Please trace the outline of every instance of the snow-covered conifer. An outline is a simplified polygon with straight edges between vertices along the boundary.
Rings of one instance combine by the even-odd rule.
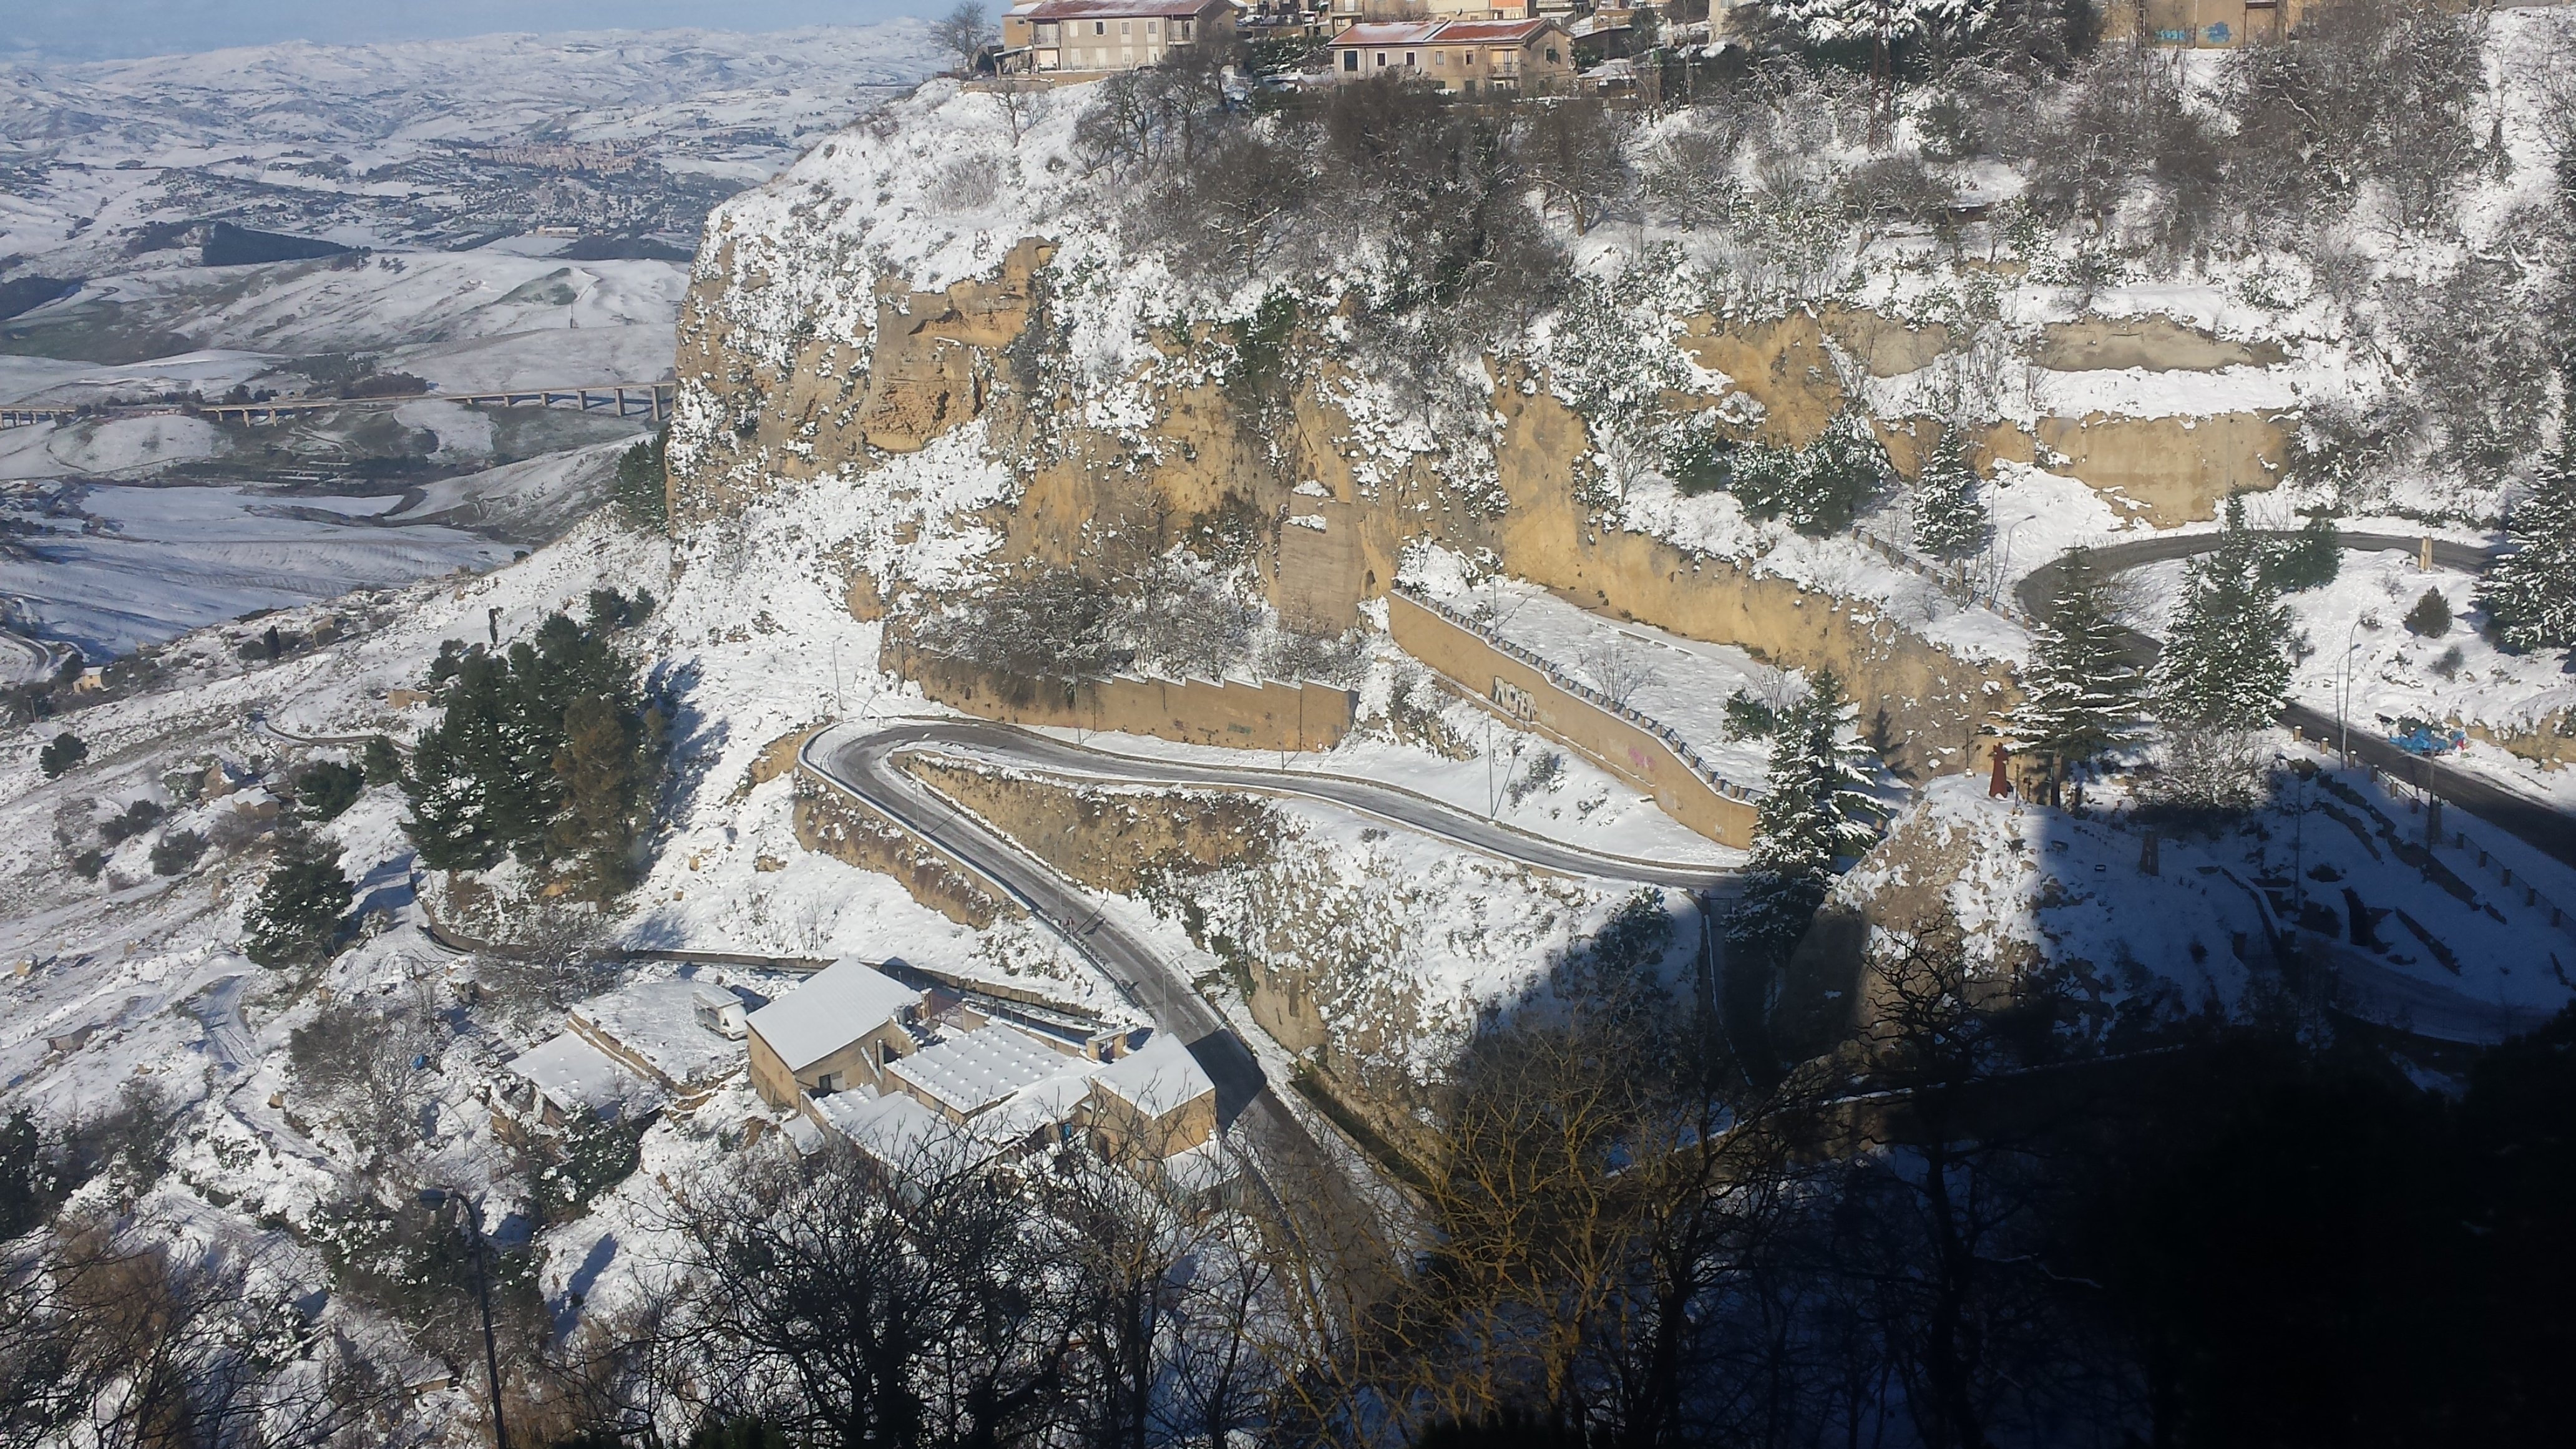
[[[2034,626],[2032,655],[2020,678],[2026,697],[2010,718],[2013,731],[2024,747],[2049,759],[2052,782],[2065,767],[2085,764],[2136,735],[2143,681],[2130,656],[2130,638],[2114,617],[2104,578],[2081,547],[2068,552],[2047,615]]]
[[[2289,680],[2290,614],[2266,579],[2267,550],[2263,539],[2245,528],[2241,499],[2231,499],[2219,547],[2186,565],[2183,597],[2158,663],[2156,684],[2167,724],[2250,731],[2269,725],[2285,696]]]
[[[1991,520],[1980,494],[1979,480],[1968,459],[1962,430],[1955,426],[1945,428],[1942,436],[1926,460],[1914,488],[1913,533],[1915,545],[1933,558],[1956,561],[1967,558],[1983,547],[1991,531]]]
[[[1807,43],[1821,47],[1872,45],[1882,39],[1894,47],[1935,35],[1968,36],[1983,32],[1995,14],[1996,0],[1775,0],[1767,7],[1771,15],[1793,27]]]
[[[2519,547],[2491,569],[2481,600],[2509,646],[2524,649],[2576,646],[2576,443],[2570,443],[2535,480],[2533,492],[2510,513],[2509,530]]]
[[[1806,698],[1782,711],[1742,899],[1729,923],[1729,941],[1737,948],[1778,958],[1794,946],[1821,901],[1839,860],[1865,851],[1876,839],[1879,811],[1865,788],[1865,749],[1846,739],[1852,711],[1831,671],[1819,674]]]

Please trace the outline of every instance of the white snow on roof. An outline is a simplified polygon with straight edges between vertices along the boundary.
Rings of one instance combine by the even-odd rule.
[[[1159,1119],[1214,1091],[1213,1082],[1185,1046],[1168,1033],[1158,1031],[1141,1047],[1101,1071],[1096,1078],[1100,1086],[1152,1118]]]
[[[991,1156],[991,1146],[971,1137],[915,1099],[898,1091],[874,1097],[861,1090],[831,1094],[816,1101],[816,1110],[825,1123],[878,1163],[912,1173],[938,1167],[963,1167]]]
[[[1185,1194],[1211,1193],[1221,1189],[1240,1174],[1230,1141],[1220,1133],[1164,1158],[1162,1166],[1167,1182]]]
[[[568,1032],[514,1059],[507,1069],[531,1082],[546,1098],[565,1110],[631,1110],[650,1104],[655,1095],[652,1087],[592,1044]]]
[[[921,993],[899,983],[857,958],[844,958],[777,1001],[748,1017],[749,1024],[792,1071],[803,1070],[920,1004]]]
[[[993,1025],[953,1035],[889,1066],[888,1073],[912,1085],[965,1117],[1068,1070],[1070,1059],[1014,1027]]]
[[[1071,1121],[1087,1102],[1091,1082],[1100,1065],[1085,1058],[1062,1058],[1064,1071],[1019,1091],[1006,1100],[977,1115],[968,1126],[978,1136],[999,1146],[1020,1142],[1039,1129]]]
[[[696,1006],[700,997],[739,1004],[733,993],[711,983],[674,976],[638,982],[574,1006],[572,1014],[677,1084],[704,1082],[721,1076],[742,1062],[743,1046],[703,1027],[697,1020]]]

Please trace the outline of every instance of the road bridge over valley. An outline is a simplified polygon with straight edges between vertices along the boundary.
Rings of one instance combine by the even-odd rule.
[[[0,428],[154,416],[186,415],[246,426],[277,422],[296,416],[350,409],[383,409],[419,402],[444,402],[477,407],[539,407],[603,413],[620,418],[639,417],[658,423],[668,419],[677,389],[673,382],[629,382],[598,384],[550,384],[498,390],[418,393],[379,397],[345,398],[294,396],[255,402],[169,403],[74,407],[17,405],[0,408]]]

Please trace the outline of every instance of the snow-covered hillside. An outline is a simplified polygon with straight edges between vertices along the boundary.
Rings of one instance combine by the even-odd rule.
[[[493,37],[336,48],[304,44],[36,68],[0,66],[0,246],[27,271],[76,277],[109,268],[142,225],[213,215],[297,214],[307,232],[354,244],[385,245],[454,227],[513,183],[508,170],[464,164],[466,150],[532,141],[634,150],[647,170],[706,181],[706,201],[771,174],[815,135],[836,129],[937,67],[926,25],[903,22],[758,35],[699,30]]]
[[[687,252],[706,207],[790,162],[811,136],[846,126],[934,66],[926,26],[905,22],[761,36],[705,31],[497,37],[365,47],[282,46],[0,72],[0,284],[21,284],[0,332],[0,402],[53,408],[311,389],[313,371],[356,355],[443,392],[647,381],[669,376]],[[102,658],[225,617],[506,558],[513,546],[541,541],[600,494],[616,449],[645,425],[593,417],[481,413],[426,403],[244,427],[181,417],[90,419],[9,430],[0,440],[9,517],[37,521],[0,569],[20,623]],[[210,219],[372,249],[373,255],[207,267],[197,243]],[[537,224],[607,241],[528,235]]]

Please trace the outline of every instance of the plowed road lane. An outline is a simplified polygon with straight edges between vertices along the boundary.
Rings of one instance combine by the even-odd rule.
[[[1627,859],[1588,851],[1526,834],[1403,790],[1344,777],[1136,758],[1085,748],[1001,724],[970,720],[937,720],[868,728],[843,724],[817,733],[801,750],[800,763],[973,871],[1086,953],[1158,1026],[1181,1039],[1217,1085],[1221,1119],[1245,1118],[1257,1142],[1317,1167],[1331,1160],[1272,1092],[1252,1052],[1174,963],[1101,909],[1089,894],[901,769],[896,757],[910,752],[978,758],[1030,770],[1111,782],[1240,790],[1321,800],[1549,871],[1721,893],[1731,890],[1732,874],[1715,866]]]
[[[2436,796],[2512,834],[2563,863],[2576,867],[2576,819],[2551,805],[2460,768],[2408,754],[2379,735],[2374,728],[2349,733],[2351,754],[2418,786],[2428,786]],[[2213,532],[2166,536],[2088,549],[2096,567],[2107,575],[2214,550],[2221,535]],[[2287,703],[2278,716],[2283,726],[2302,736],[2339,748],[2347,733],[2331,715],[2307,706]],[[2438,566],[2481,574],[2500,554],[2496,548],[2436,539],[2431,548]],[[2053,561],[2033,571],[2015,589],[2025,615],[2039,618],[2056,588],[2062,562]],[[2343,534],[2339,543],[2348,551],[2417,553],[2419,539],[2391,535]],[[2145,635],[2135,635],[2141,659],[2151,663],[2159,646]],[[2286,539],[2296,535],[2285,530],[2256,530],[2267,536]]]

